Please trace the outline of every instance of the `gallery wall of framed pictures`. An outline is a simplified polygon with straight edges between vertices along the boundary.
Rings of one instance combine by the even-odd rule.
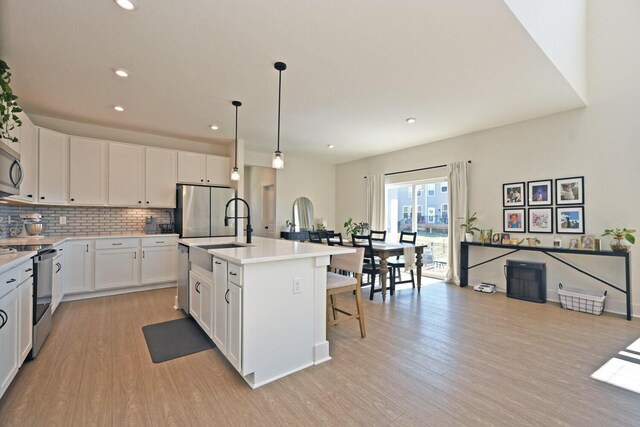
[[[584,176],[575,177],[516,182],[503,184],[503,232],[508,233],[534,233],[585,234],[584,195]]]

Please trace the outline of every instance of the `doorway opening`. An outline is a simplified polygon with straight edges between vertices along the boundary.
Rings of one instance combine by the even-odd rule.
[[[270,167],[250,166],[245,166],[244,171],[245,176],[244,185],[244,197],[252,208],[252,224],[255,236],[275,238],[276,237],[276,171]]]

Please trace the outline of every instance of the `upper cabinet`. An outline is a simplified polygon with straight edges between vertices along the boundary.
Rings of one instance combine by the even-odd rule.
[[[107,204],[107,165],[108,147],[106,141],[83,138],[70,137],[69,198],[70,205],[102,205]]]
[[[116,143],[110,142],[109,147],[108,188],[109,197],[108,198],[109,205],[120,206],[143,206],[143,177],[144,147],[135,145]]]
[[[163,207],[174,208],[176,197],[177,163],[177,152],[173,150],[162,149],[158,148],[145,148],[145,205],[148,207]]]
[[[196,184],[229,186],[230,182],[230,173],[229,158],[227,157],[186,152],[178,152],[178,182]]]
[[[60,133],[41,128],[39,130],[38,155],[38,202],[48,204],[68,204],[69,139],[68,136]]]

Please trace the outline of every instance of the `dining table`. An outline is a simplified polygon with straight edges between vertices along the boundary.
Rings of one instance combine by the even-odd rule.
[[[421,275],[423,263],[422,258],[424,248],[429,246],[429,243],[401,243],[393,242],[373,241],[372,243],[374,256],[380,257],[380,279],[382,290],[381,290],[383,302],[386,298],[387,287],[388,259],[391,257],[404,255],[404,248],[413,247],[415,251],[417,276],[417,287],[419,293],[421,286]]]

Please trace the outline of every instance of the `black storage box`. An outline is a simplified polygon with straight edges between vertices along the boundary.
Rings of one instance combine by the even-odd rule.
[[[532,302],[542,303],[546,303],[546,263],[526,262],[512,260],[506,260],[505,273],[507,284],[507,297],[519,299]]]

